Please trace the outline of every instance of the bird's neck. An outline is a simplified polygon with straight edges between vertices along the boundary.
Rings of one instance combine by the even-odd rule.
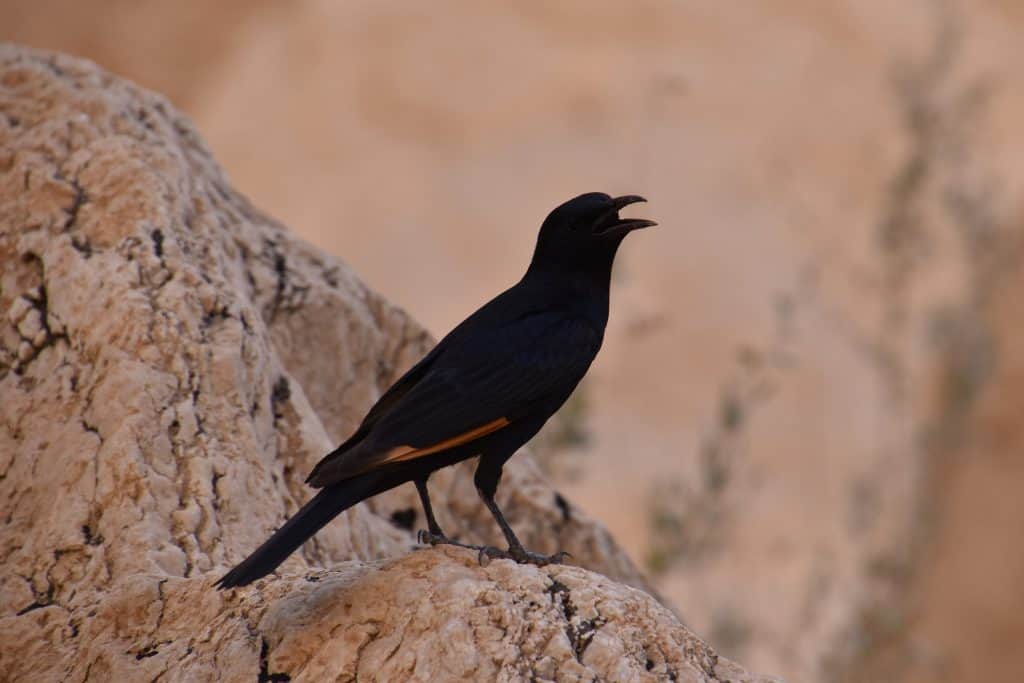
[[[536,288],[551,305],[561,305],[577,311],[602,329],[608,320],[609,295],[613,254],[604,262],[596,263],[592,262],[586,267],[580,267],[581,263],[575,262],[539,261],[535,258],[522,281]]]
[[[527,278],[533,277],[549,281],[553,284],[563,282],[575,288],[580,287],[607,293],[609,289],[613,264],[621,239],[596,245],[584,252],[572,247],[565,248],[561,245],[546,245],[539,242],[526,273]]]

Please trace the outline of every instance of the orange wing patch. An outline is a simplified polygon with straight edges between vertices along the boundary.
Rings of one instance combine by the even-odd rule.
[[[503,417],[479,427],[468,431],[460,435],[443,441],[428,447],[420,448],[409,446],[399,446],[392,449],[385,454],[383,458],[374,464],[375,466],[383,464],[405,461],[434,453],[460,445],[494,432],[511,423]]]

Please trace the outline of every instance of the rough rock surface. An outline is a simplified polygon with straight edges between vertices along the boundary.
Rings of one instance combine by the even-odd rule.
[[[259,592],[226,594],[211,590],[210,581],[142,575],[127,578],[113,597],[97,606],[95,617],[66,622],[53,606],[10,630],[7,642],[18,647],[26,661],[45,662],[48,647],[33,630],[35,623],[49,623],[51,632],[83,643],[74,660],[53,662],[33,671],[60,680],[154,680],[164,675],[179,680],[314,681],[330,680],[431,681],[456,680],[507,681],[513,680],[758,681],[715,653],[681,626],[671,613],[644,593],[575,567],[524,568],[502,560],[482,569],[469,552],[453,549],[417,551],[391,563],[348,562],[335,569],[267,581]]]
[[[568,566],[539,570],[498,561],[483,569],[459,550],[411,550],[420,512],[406,489],[356,507],[319,534],[258,589],[226,595],[210,590],[211,579],[254,547],[311,493],[301,481],[312,464],[353,426],[380,391],[429,346],[430,340],[413,321],[366,289],[345,266],[291,236],[231,188],[189,122],[159,96],[144,92],[82,60],[0,45],[0,502],[4,531],[0,540],[0,672],[16,680],[237,679],[254,675],[263,680],[484,678],[754,680],[686,631],[671,612],[640,590],[645,580],[601,527],[584,517],[544,482],[524,456],[512,461],[499,497],[524,540],[539,550],[569,549],[576,563],[611,577]],[[432,481],[442,522],[467,540],[496,540],[497,532],[472,492],[463,466]]]

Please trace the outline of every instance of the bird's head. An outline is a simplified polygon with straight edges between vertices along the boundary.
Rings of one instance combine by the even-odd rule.
[[[624,237],[632,231],[657,225],[654,221],[619,217],[619,211],[629,205],[646,201],[643,197],[632,195],[613,197],[603,193],[587,193],[576,197],[555,208],[547,217],[541,227],[533,260],[535,264],[549,264],[561,267],[575,267],[610,269],[616,251]]]

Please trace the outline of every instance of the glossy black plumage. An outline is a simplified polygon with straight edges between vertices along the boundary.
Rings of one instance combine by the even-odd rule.
[[[426,512],[429,542],[448,543],[431,513],[425,480],[437,469],[477,455],[481,456],[474,482],[509,542],[509,551],[481,547],[481,557],[504,557],[543,564],[561,558],[536,555],[523,549],[493,500],[504,462],[542,427],[573,392],[600,349],[607,320],[611,269],[616,252],[625,234],[654,222],[619,218],[619,209],[644,199],[634,196],[613,198],[599,192],[580,196],[554,209],[542,225],[532,261],[522,280],[483,306],[458,326],[387,391],[371,409],[355,433],[314,467],[306,482],[323,489],[252,555],[217,582],[223,588],[245,585],[275,569],[287,556],[337,514],[366,498],[408,481],[416,482]]]

